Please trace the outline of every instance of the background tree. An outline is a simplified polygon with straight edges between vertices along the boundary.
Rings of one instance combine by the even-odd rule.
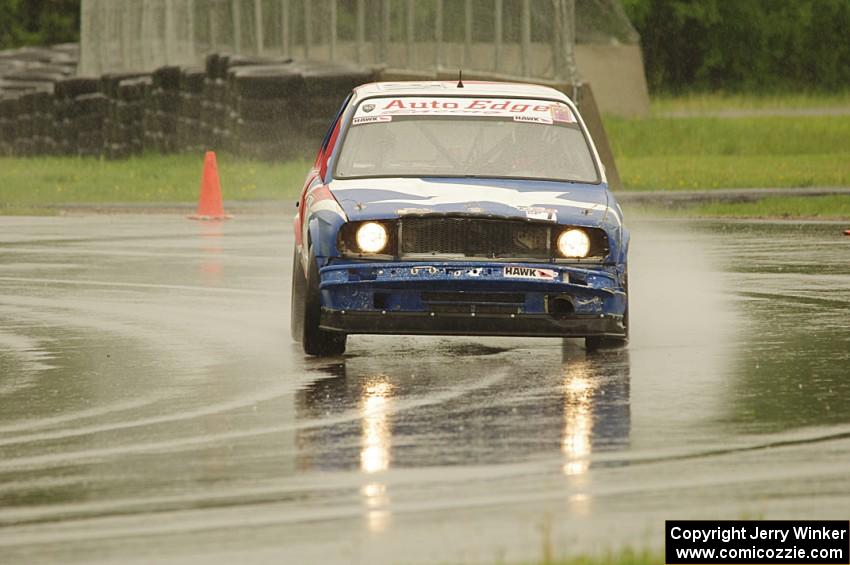
[[[80,0],[0,0],[0,49],[29,45],[44,45],[77,41],[79,37],[79,28]]]
[[[850,88],[850,0],[622,0],[628,15],[640,34],[650,88],[655,91],[716,90],[746,91],[803,90],[837,90]]]

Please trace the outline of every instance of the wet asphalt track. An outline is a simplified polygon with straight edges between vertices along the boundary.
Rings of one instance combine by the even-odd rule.
[[[345,563],[486,562],[540,557],[547,543],[559,554],[603,550],[624,545],[661,547],[664,518],[847,518],[850,501],[850,241],[835,224],[634,222],[631,264],[633,342],[627,351],[587,355],[580,344],[536,339],[352,338],[346,358],[331,361],[305,360],[288,336],[289,221],[275,216],[240,217],[225,224],[199,224],[174,216],[93,216],[58,218],[0,218],[0,563],[64,562]]]

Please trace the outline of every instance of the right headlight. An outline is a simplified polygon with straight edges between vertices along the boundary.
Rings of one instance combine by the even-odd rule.
[[[557,240],[557,247],[562,256],[568,258],[584,258],[588,256],[591,246],[591,241],[589,235],[584,230],[576,228],[570,228],[561,233]]]

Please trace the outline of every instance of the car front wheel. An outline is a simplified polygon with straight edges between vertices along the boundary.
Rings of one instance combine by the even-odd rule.
[[[302,302],[302,322],[301,341],[305,353],[312,356],[325,357],[342,355],[346,350],[347,334],[328,331],[320,328],[321,304],[321,296],[319,288],[319,273],[316,258],[311,253],[306,276],[304,296]],[[297,270],[301,271],[300,264]]]

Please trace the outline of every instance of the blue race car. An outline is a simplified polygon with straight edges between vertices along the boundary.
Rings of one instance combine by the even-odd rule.
[[[504,83],[369,83],[351,92],[329,130],[303,188],[294,221],[295,243],[293,264],[291,330],[308,355],[327,356],[343,354],[348,334],[393,334],[582,337],[588,350],[625,343],[628,338],[627,258],[629,238],[620,207],[608,188],[604,169],[587,130],[573,103],[562,92],[542,86]]]

